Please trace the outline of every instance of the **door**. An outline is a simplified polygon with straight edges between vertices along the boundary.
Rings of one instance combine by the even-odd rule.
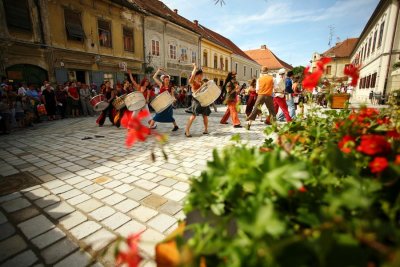
[[[33,84],[33,85],[38,87],[42,85],[45,80],[48,80],[48,72],[44,69],[40,67],[34,65],[26,64],[17,64],[6,68],[6,74],[8,79],[13,81],[14,82],[18,83],[19,82],[25,82],[28,84]]]

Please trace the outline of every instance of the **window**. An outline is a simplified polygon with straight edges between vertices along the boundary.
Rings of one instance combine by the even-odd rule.
[[[187,61],[188,59],[187,50],[186,48],[182,48],[181,50],[181,54],[180,59],[182,61]]]
[[[366,88],[370,88],[371,75],[369,75],[366,79]]]
[[[176,59],[176,45],[172,44],[171,45],[170,43],[169,48],[170,59]]]
[[[256,78],[258,78],[258,70],[256,70]]]
[[[372,53],[375,51],[377,38],[378,31],[376,30],[374,34],[373,44],[372,49]]]
[[[225,64],[224,68],[225,66],[225,71],[228,71],[228,67],[229,63],[227,57],[225,60]]]
[[[375,88],[376,84],[377,73],[374,73],[371,78],[371,82],[370,86],[371,88]]]
[[[152,40],[151,55],[156,56],[160,56],[160,42],[157,40]]]
[[[365,88],[365,77],[361,79],[360,89],[361,87],[361,89]]]
[[[237,74],[238,70],[238,63],[235,63],[235,71]]]
[[[383,38],[384,30],[385,21],[384,23],[383,21],[380,27],[380,31],[379,35],[378,46],[377,46],[378,48],[381,47]]]
[[[253,68],[250,69],[250,75],[252,79],[253,77]]]
[[[224,68],[224,61],[222,55],[220,58],[220,67],[222,71]]]
[[[218,58],[216,54],[214,56],[214,69],[217,69],[218,67]]]
[[[83,28],[82,29],[81,15],[80,13],[69,9],[64,9],[64,17],[67,36],[68,39],[82,42],[84,40],[85,36]]]
[[[111,24],[109,21],[99,20],[98,21],[98,30],[99,40],[100,46],[107,47],[111,48],[112,46]]]
[[[203,66],[208,67],[208,54],[205,50],[203,53]]]
[[[246,76],[247,67],[245,65],[243,68],[243,76]]]
[[[197,63],[197,55],[195,51],[192,51],[192,63]]]
[[[28,2],[28,0],[4,0],[4,7],[6,16],[6,20],[8,27],[27,31],[32,31],[32,27],[29,9]]]
[[[123,28],[123,34],[124,50],[127,51],[133,52],[134,50],[134,45],[133,30],[132,28],[124,27]]]
[[[370,37],[368,43],[368,48],[367,57],[369,57],[372,43],[372,37]]]
[[[332,65],[331,67],[330,65],[326,67],[326,75],[331,75]]]

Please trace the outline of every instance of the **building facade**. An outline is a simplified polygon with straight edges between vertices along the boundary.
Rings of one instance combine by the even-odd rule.
[[[261,65],[260,65],[256,62],[241,55],[235,53],[233,54],[232,55],[232,70],[236,72],[237,74],[236,78],[238,82],[242,85],[243,84],[249,85],[250,80],[254,79],[258,79],[259,75],[261,71]]]
[[[200,35],[193,30],[193,23],[178,14],[178,10],[172,10],[166,6],[163,2],[156,0],[135,0],[134,2],[148,13],[144,20],[145,58],[145,63],[150,75],[151,69],[153,72],[158,68],[162,68],[171,76],[171,80],[174,85],[187,85],[193,68],[192,65],[194,63],[199,64],[200,39]]]
[[[333,60],[326,66],[325,71],[323,78],[329,80],[333,84],[339,84],[348,82],[348,77],[344,75],[344,71],[345,67],[351,63],[351,59],[350,57],[353,50],[358,40],[357,38],[349,38],[342,42],[339,42],[333,47],[321,54],[317,53],[314,53],[311,60],[311,68],[313,72],[316,68],[317,62],[323,57],[329,57]]]
[[[394,71],[393,66],[395,63],[400,61],[400,35],[399,31],[400,27],[399,18],[400,4],[398,0],[381,0],[365,27],[351,55],[351,61],[355,64],[360,64],[361,66],[359,83],[353,95],[355,100],[361,102],[367,102],[371,91],[382,96],[385,99],[392,89],[400,89],[400,75]]]

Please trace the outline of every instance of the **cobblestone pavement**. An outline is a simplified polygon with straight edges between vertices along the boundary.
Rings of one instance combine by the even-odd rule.
[[[197,175],[204,169],[213,149],[222,147],[228,144],[233,134],[238,133],[251,145],[262,143],[264,125],[259,122],[254,124],[251,130],[235,129],[230,125],[220,125],[219,120],[222,115],[222,110],[210,116],[210,135],[204,137],[201,117],[195,121],[192,130],[193,138],[185,138],[183,129],[188,117],[183,111],[175,111],[175,117],[181,129],[177,132],[171,133],[172,124],[158,124],[158,131],[170,134],[169,143],[164,147],[169,156],[168,162],[164,160],[159,149],[155,149],[157,157],[155,162],[151,162],[150,153],[155,141],[140,143],[128,150],[124,144],[126,131],[110,126],[108,121],[103,128],[96,127],[94,118],[83,118],[41,123],[33,130],[27,129],[15,132],[11,136],[0,136],[0,180],[11,179],[20,175],[31,176],[38,180],[37,185],[26,188],[29,184],[22,179],[17,186],[22,185],[24,189],[0,196],[0,266],[84,266],[92,261],[95,266],[113,266],[112,252],[100,257],[96,252],[112,244],[119,235],[126,236],[143,230],[141,249],[147,260],[141,265],[146,266],[155,266],[151,259],[154,255],[154,245],[177,227],[177,222],[185,217],[182,208],[184,200],[190,188],[190,177]],[[85,136],[93,139],[82,140]]]

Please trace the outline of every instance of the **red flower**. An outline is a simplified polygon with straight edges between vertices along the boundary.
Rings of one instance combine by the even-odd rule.
[[[400,139],[400,133],[395,129],[388,131],[387,134],[388,137],[396,139]]]
[[[323,74],[323,71],[319,70],[316,70],[312,73],[309,72],[309,67],[307,67],[304,72],[304,78],[302,82],[302,87],[310,91],[314,89],[318,84],[320,79]]]
[[[385,118],[381,118],[377,119],[377,123],[380,125],[384,125],[384,124],[388,125],[392,122],[391,121],[389,117],[383,117]]]
[[[139,253],[138,248],[138,243],[140,239],[142,232],[139,233],[131,235],[127,238],[126,242],[128,246],[128,251],[123,252],[119,251],[117,255],[116,262],[116,266],[126,265],[130,267],[135,267],[139,266],[140,262],[141,262],[142,258]]]
[[[125,112],[122,119],[121,120],[121,125],[124,127],[128,129],[128,131],[126,139],[126,146],[131,147],[137,140],[141,141],[145,141],[147,137],[151,134],[151,129],[145,126],[141,123],[141,120],[149,115],[149,111],[147,110],[142,110],[138,113],[133,115],[133,113],[129,111]]]
[[[344,74],[352,78],[351,84],[349,85],[353,86],[357,86],[359,78],[360,65],[359,67],[359,65],[349,64],[351,65],[347,65],[344,70]]]
[[[359,146],[357,147],[357,151],[358,151],[367,155],[373,156],[379,154],[383,154],[391,151],[391,146],[384,136],[378,135],[364,135],[362,136],[361,137],[361,142]]]
[[[342,139],[338,144],[339,149],[344,153],[347,154],[351,152],[352,150],[352,148],[348,146],[348,143],[353,142],[354,144],[355,140],[352,136],[348,135],[345,135]]]
[[[323,73],[325,69],[325,65],[331,62],[332,60],[333,59],[328,57],[324,57],[322,58],[316,63],[318,70],[322,71]]]
[[[372,173],[380,173],[384,171],[389,165],[388,161],[386,158],[382,157],[377,157],[372,161],[370,162],[369,166]]]
[[[399,165],[400,165],[400,155],[397,155],[395,160],[394,164]]]
[[[306,187],[303,185],[298,189],[299,192],[304,193],[308,191]]]

